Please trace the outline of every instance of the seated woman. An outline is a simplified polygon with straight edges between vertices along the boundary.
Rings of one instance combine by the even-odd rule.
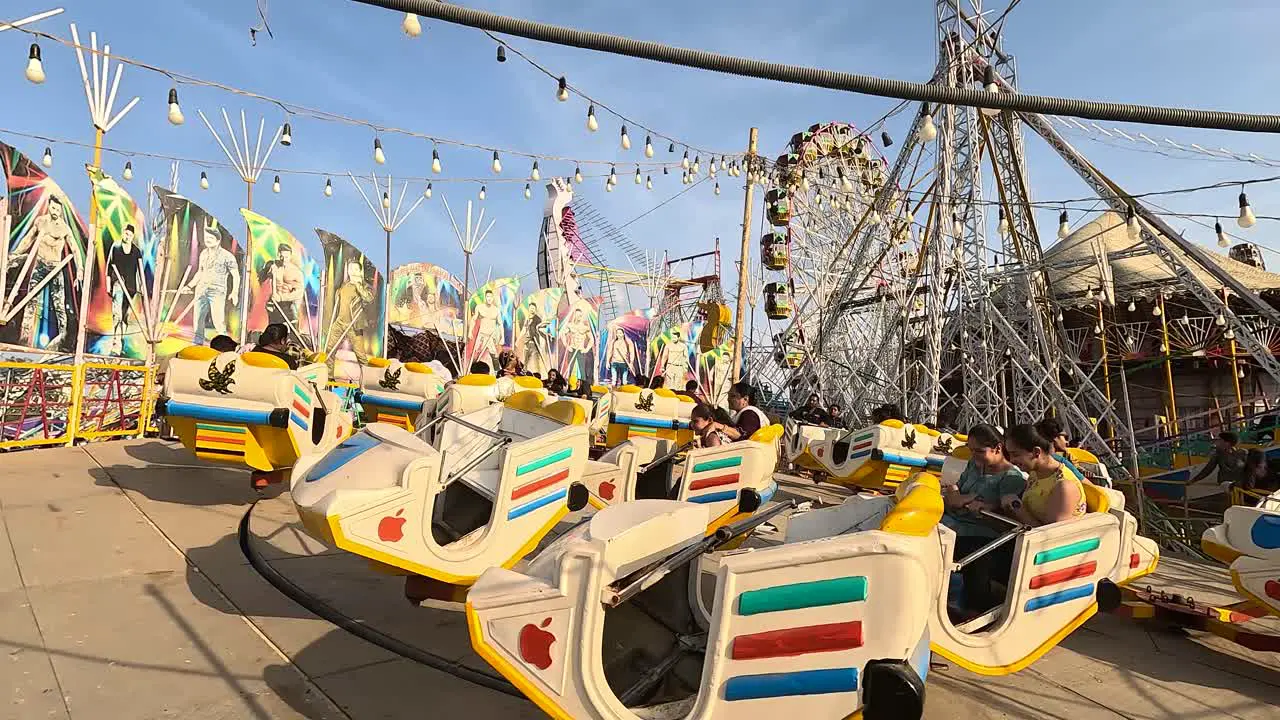
[[[999,536],[1005,529],[983,519],[981,511],[999,512],[1002,498],[1017,498],[1023,494],[1026,484],[1025,476],[1005,458],[1002,438],[996,428],[987,424],[981,424],[969,429],[967,444],[971,457],[956,484],[944,489],[945,510],[942,522],[957,533],[954,557],[958,560],[968,556]],[[992,580],[1006,580],[1012,561],[1013,543],[1006,544],[969,564],[962,570],[967,606],[980,612],[1000,604],[1003,599],[992,588]]]
[[[1020,498],[1005,498],[1002,504],[1018,521],[1030,526],[1042,526],[1083,516],[1087,511],[1083,484],[1066,466],[1054,458],[1052,440],[1043,436],[1034,425],[1022,424],[1010,428],[1005,434],[1004,445],[1009,459],[1030,476],[1027,488]]]
[[[712,409],[706,404],[699,403],[690,411],[690,426],[697,435],[699,447],[714,447],[731,442],[725,434],[718,429]]]

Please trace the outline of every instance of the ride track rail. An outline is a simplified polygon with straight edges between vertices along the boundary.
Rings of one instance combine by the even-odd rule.
[[[249,523],[258,501],[254,500],[243,516],[238,526],[238,541],[241,552],[255,570],[274,588],[309,612],[363,640],[405,658],[478,686],[527,701],[527,697],[502,677],[471,668],[426,650],[407,644],[339,611],[301,588],[276,570],[259,554],[250,541]]]

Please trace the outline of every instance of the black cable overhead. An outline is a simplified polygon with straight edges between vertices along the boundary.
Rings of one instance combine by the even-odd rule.
[[[546,42],[718,72],[906,100],[1053,115],[1065,115],[1097,120],[1237,131],[1280,133],[1280,116],[1115,103],[949,87],[770,62],[672,46],[604,33],[585,31],[499,15],[434,0],[354,0],[361,3],[401,12],[413,13],[454,24]]]

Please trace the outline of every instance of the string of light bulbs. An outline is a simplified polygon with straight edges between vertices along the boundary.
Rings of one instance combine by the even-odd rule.
[[[493,166],[495,174],[501,171],[501,154],[534,161],[572,162],[582,165],[618,165],[618,160],[580,158],[501,147],[449,138],[379,123],[307,106],[215,81],[208,80],[125,56],[113,53],[109,56],[116,62],[163,75],[173,83],[167,94],[167,120],[174,125],[185,124],[185,115],[181,109],[178,86],[204,87],[271,104],[280,108],[286,116],[280,141],[283,146],[292,146],[294,136],[291,119],[298,117],[369,129],[375,133],[373,153],[375,163],[382,165],[387,160],[381,137],[388,135],[397,135],[432,142],[432,173],[439,173],[443,169],[438,147],[447,146],[486,151],[494,154]],[[25,76],[33,84],[42,84],[48,79],[43,66],[43,54],[38,41],[29,46]],[[105,55],[105,52],[47,32],[26,27],[18,27],[14,29],[41,39],[95,55]],[[720,162],[736,162],[742,153],[707,153],[720,156]],[[645,129],[651,134],[670,141],[669,151],[673,152],[677,142],[668,135]],[[595,123],[594,104],[588,108],[588,129]],[[622,133],[624,149],[631,145],[624,125]],[[651,144],[646,142],[645,158],[652,158]],[[624,117],[615,111],[606,108],[613,116]],[[688,148],[694,147],[681,141],[680,146]],[[587,97],[575,89],[576,94]]]
[[[1059,125],[1071,133],[1111,147],[1119,147],[1148,152],[1172,158],[1180,158],[1175,153],[1195,155],[1221,162],[1241,162],[1273,167],[1280,166],[1280,159],[1266,157],[1250,152],[1246,153],[1223,148],[1209,149],[1197,143],[1177,142],[1167,137],[1156,140],[1143,133],[1130,134],[1117,127],[1106,128],[1095,122],[1083,123],[1073,117],[1051,116]]]

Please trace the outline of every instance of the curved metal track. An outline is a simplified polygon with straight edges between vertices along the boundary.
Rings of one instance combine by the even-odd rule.
[[[525,700],[525,696],[504,678],[465,666],[441,656],[403,642],[342,613],[304,590],[270,566],[253,547],[250,541],[249,522],[256,505],[256,500],[248,509],[239,523],[238,540],[241,551],[252,567],[272,586],[306,610],[361,639],[408,659],[481,687]]]

